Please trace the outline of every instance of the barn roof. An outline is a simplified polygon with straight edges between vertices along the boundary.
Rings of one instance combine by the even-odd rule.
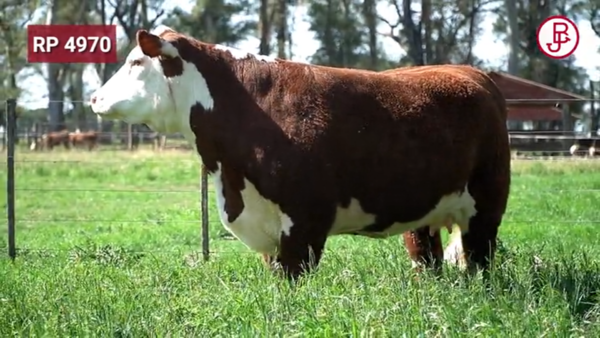
[[[559,98],[570,99],[576,99],[585,100],[589,98],[573,93],[562,90],[542,84],[541,83],[515,76],[504,72],[492,71],[487,74],[495,80],[499,77],[510,82],[516,83],[527,86],[534,87],[547,93],[547,95]],[[502,91],[505,90],[504,86],[500,85]],[[507,99],[511,99],[510,95],[508,95]]]
[[[536,106],[512,106],[508,108],[508,115],[507,119],[514,121],[543,121],[562,120],[562,115],[561,110],[554,107]]]

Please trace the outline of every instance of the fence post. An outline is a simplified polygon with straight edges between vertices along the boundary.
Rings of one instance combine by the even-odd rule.
[[[594,136],[600,136],[598,132],[599,124],[600,124],[598,111],[596,109],[595,101],[596,92],[595,85],[594,81],[590,80],[589,82],[590,86],[591,105],[590,109],[591,113],[591,135]]]
[[[14,169],[15,136],[16,126],[16,99],[10,99],[6,101],[6,128],[7,154],[7,175],[6,179],[7,203],[8,244],[8,255],[13,261],[16,257],[15,228],[15,204]]]
[[[127,148],[129,151],[133,150],[133,137],[132,132],[133,134],[132,125],[133,124],[128,123],[127,126]]]
[[[3,129],[1,140],[1,151],[4,151],[6,148],[7,140],[6,142],[7,136],[7,130],[6,132],[7,124],[7,115],[6,111],[0,111],[0,118],[2,122],[1,126],[2,126],[4,130]]]
[[[202,251],[204,260],[208,262],[209,256],[209,230],[208,221],[209,223],[208,214],[208,180],[206,167],[202,164],[201,173],[201,212],[202,244]]]

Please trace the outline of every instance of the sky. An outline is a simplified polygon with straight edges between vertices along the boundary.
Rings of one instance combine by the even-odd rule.
[[[574,54],[576,59],[575,64],[586,69],[592,80],[600,82],[600,59],[598,51],[600,47],[600,38],[595,35],[588,21],[579,21],[578,25],[580,37],[580,42]],[[474,47],[473,53],[491,66],[506,69],[506,63],[508,51],[504,43],[494,36],[492,29],[494,16],[487,14],[482,23],[483,31]],[[314,37],[314,33],[309,30],[310,25],[307,20],[306,10],[305,6],[292,9],[292,14],[294,23],[291,28],[293,36],[292,60],[306,63],[319,46]],[[47,108],[47,90],[44,78],[39,75],[21,76],[31,72],[24,70],[19,75],[19,86],[25,90],[19,99],[18,104],[29,109]],[[389,38],[382,37],[382,43],[386,52],[390,58],[396,59],[405,54],[398,44]],[[99,77],[89,66],[84,75],[84,81],[86,85],[86,92],[90,93],[101,85]],[[259,39],[255,37],[251,37],[235,46],[239,49],[254,52],[258,51]],[[177,6],[189,11],[193,6],[193,1],[185,0],[167,0],[165,4],[167,9]],[[378,11],[391,22],[396,22],[395,10],[390,10],[389,5],[381,3],[378,7]],[[379,28],[380,32],[386,32],[390,30],[382,23]]]

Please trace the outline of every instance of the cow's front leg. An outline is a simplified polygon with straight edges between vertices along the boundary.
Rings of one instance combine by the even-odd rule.
[[[277,263],[286,277],[291,280],[295,280],[304,273],[308,272],[317,267],[320,261],[327,237],[327,233],[324,228],[316,228],[304,227],[299,224],[295,224],[289,234],[282,233],[281,237],[279,253],[277,259]]]
[[[429,226],[412,231],[408,231],[403,234],[405,245],[412,261],[413,266],[418,272],[422,271],[422,267],[430,268],[437,274],[441,273],[443,260],[443,249],[440,232],[437,231],[431,236]]]

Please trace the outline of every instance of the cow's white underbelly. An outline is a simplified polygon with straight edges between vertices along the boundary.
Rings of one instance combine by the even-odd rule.
[[[251,249],[262,253],[275,254],[278,247],[280,235],[283,231],[289,233],[289,228],[291,224],[289,217],[283,213],[277,205],[261,196],[252,183],[245,179],[245,188],[241,193],[244,204],[244,209],[240,214],[233,222],[229,222],[227,213],[225,211],[225,198],[223,192],[223,186],[221,178],[220,164],[219,169],[213,176],[217,206],[222,224],[229,232]]]
[[[449,228],[452,224],[457,224],[463,233],[467,233],[470,218],[476,214],[475,202],[468,190],[465,186],[465,191],[461,194],[457,192],[450,194],[441,197],[436,206],[420,219],[404,223],[395,223],[383,231],[378,233],[367,233],[360,231],[364,227],[375,223],[376,215],[365,213],[356,199],[352,199],[348,208],[342,208],[338,207],[335,222],[329,235],[333,235],[356,232],[358,234],[366,235],[372,237],[384,237],[401,234],[408,231],[423,227],[428,225],[436,231],[445,228]]]
[[[228,222],[228,216],[224,209],[225,201],[221,179],[220,170],[213,175],[213,179],[220,218],[223,225],[228,231],[252,250],[262,253],[275,254],[278,248],[281,234],[289,235],[293,225],[289,217],[274,203],[261,197],[253,184],[245,179],[245,188],[241,193],[244,204],[244,209],[234,222]],[[460,227],[463,233],[467,231],[469,219],[476,213],[474,200],[466,189],[463,194],[452,194],[442,197],[436,207],[421,219],[405,223],[397,223],[393,225],[384,232],[375,236],[368,234],[372,237],[382,237],[395,235],[427,225],[442,228],[449,219]],[[338,207],[335,221],[329,235],[335,235],[354,232],[360,233],[361,229],[374,223],[376,215],[364,213],[357,200],[353,199],[348,208]]]

